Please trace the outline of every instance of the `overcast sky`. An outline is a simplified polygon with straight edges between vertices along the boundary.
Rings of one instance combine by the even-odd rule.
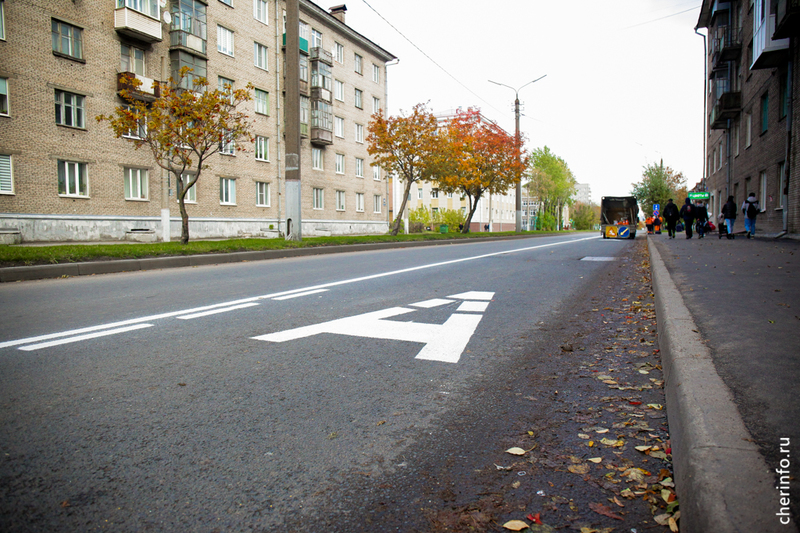
[[[578,0],[568,1],[520,0],[467,1],[445,0],[349,0],[346,23],[399,58],[399,63],[388,67],[389,113],[407,112],[417,103],[426,102],[435,113],[457,108],[477,107],[512,134],[514,130],[514,90],[489,83],[488,79],[517,88],[546,74],[545,78],[521,89],[521,127],[529,149],[546,146],[565,160],[580,183],[589,183],[595,203],[603,196],[629,194],[632,183],[640,179],[643,165],[660,161],[687,176],[689,188],[702,178],[703,156],[703,38],[693,33],[699,14],[700,0]],[[313,0],[326,9],[337,1]]]

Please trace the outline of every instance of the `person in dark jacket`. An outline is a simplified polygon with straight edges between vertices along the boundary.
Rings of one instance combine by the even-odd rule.
[[[663,210],[663,217],[666,223],[667,228],[668,232],[669,238],[675,238],[675,233],[676,224],[680,216],[679,211],[676,205],[674,204],[672,199],[669,199]]]
[[[709,218],[707,209],[704,203],[698,200],[695,205],[695,211],[696,229],[698,234],[698,238],[703,239],[706,231],[706,227]]]
[[[733,230],[735,221],[737,214],[737,207],[734,200],[734,196],[729,196],[727,201],[722,209],[722,213],[727,229],[727,239],[734,239]]]
[[[684,222],[685,231],[687,239],[691,239],[693,235],[692,228],[695,218],[695,214],[694,207],[691,202],[691,198],[686,198],[684,204],[681,208],[679,213]]]

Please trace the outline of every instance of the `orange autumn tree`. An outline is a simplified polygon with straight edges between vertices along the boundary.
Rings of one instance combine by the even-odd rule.
[[[441,141],[437,131],[437,120],[424,104],[417,104],[409,116],[384,116],[382,109],[374,114],[369,125],[368,144],[368,152],[374,159],[376,163],[390,175],[394,175],[405,182],[403,199],[392,229],[392,235],[397,235],[408,199],[412,183],[430,180],[442,163]]]
[[[440,190],[444,192],[459,192],[468,199],[469,210],[462,232],[467,233],[479,201],[486,193],[501,194],[518,183],[528,162],[528,154],[522,150],[522,140],[518,142],[495,123],[484,119],[478,109],[471,108],[466,111],[459,110],[454,118],[447,123],[442,134],[447,163],[440,170],[440,174],[435,178],[438,182]]]
[[[184,67],[180,72],[180,79],[176,81],[170,78],[169,83],[159,84],[160,96],[150,104],[138,97],[140,81],[134,77],[129,78],[130,89],[120,90],[120,94],[127,103],[116,107],[113,115],[99,115],[97,121],[107,121],[117,138],[124,137],[132,142],[137,150],[145,146],[149,148],[157,164],[172,175],[176,184],[177,196],[182,222],[181,243],[186,244],[189,240],[188,214],[185,204],[187,192],[197,183],[203,171],[209,168],[207,161],[213,155],[225,149],[245,150],[238,142],[244,140],[253,141],[247,115],[236,109],[240,104],[250,99],[251,83],[244,89],[234,89],[227,84],[221,89],[209,90],[207,81],[204,77],[190,76],[191,68]]]

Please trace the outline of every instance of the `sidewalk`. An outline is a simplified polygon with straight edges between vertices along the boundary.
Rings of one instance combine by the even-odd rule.
[[[800,468],[800,412],[800,242],[762,238],[719,240],[714,233],[703,239],[687,239],[682,235],[670,240],[666,234],[648,236],[659,329],[659,338],[666,381],[667,404],[677,488],[681,505],[681,532],[796,532],[800,508],[800,489],[796,482]],[[784,526],[780,519],[790,512],[795,522]]]

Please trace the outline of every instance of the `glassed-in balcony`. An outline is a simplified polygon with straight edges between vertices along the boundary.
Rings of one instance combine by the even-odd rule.
[[[764,17],[762,21],[755,20],[755,25],[753,39],[753,61],[750,69],[765,69],[774,68],[782,65],[788,60],[790,38],[776,39],[773,38],[776,26],[776,15],[772,14]]]
[[[162,38],[162,32],[158,2],[154,0],[117,0],[115,12],[115,28],[118,33],[146,42],[160,42]]]

